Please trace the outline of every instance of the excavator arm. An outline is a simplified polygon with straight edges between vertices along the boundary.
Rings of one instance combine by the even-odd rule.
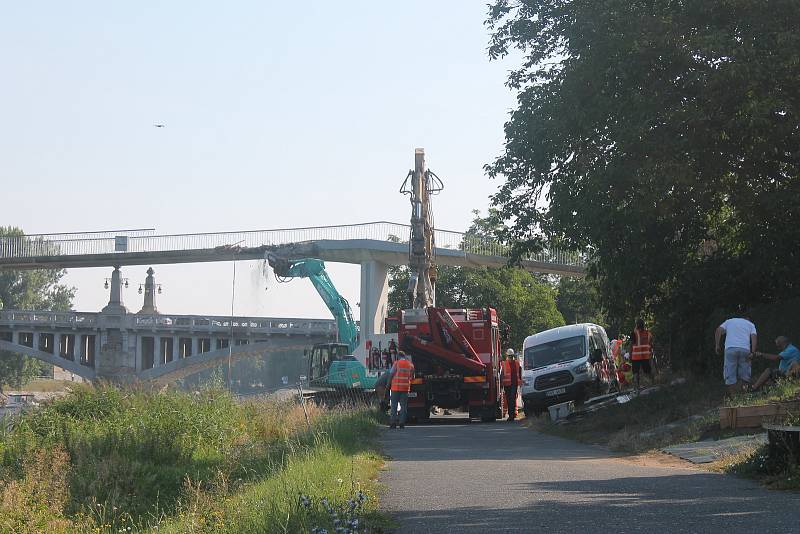
[[[268,253],[266,259],[278,278],[308,278],[336,320],[340,342],[348,344],[348,353],[352,354],[358,344],[358,332],[348,301],[339,294],[325,269],[324,261],[318,259],[308,258],[296,260],[291,260]]]

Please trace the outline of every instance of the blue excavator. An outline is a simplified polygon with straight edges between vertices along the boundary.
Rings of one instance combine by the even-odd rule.
[[[311,386],[316,387],[351,390],[373,390],[378,376],[369,376],[365,366],[353,354],[358,344],[358,330],[348,301],[340,295],[327,273],[323,260],[311,258],[293,260],[278,256],[273,253],[267,253],[266,258],[277,279],[282,282],[294,278],[308,278],[336,320],[338,333],[338,342],[314,344],[310,351],[308,380]]]

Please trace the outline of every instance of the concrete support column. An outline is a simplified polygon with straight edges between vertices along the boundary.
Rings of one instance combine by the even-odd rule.
[[[384,322],[388,309],[388,265],[372,260],[361,263],[360,319],[361,344],[373,334],[379,334],[384,332]]]
[[[198,354],[199,354],[199,339],[196,337],[192,337],[191,340],[191,355],[194,356]]]
[[[20,331],[18,330],[12,330],[12,343],[16,344],[20,344]]]
[[[98,368],[98,363],[101,357],[101,350],[102,346],[101,339],[101,332],[97,331],[94,336],[95,356],[93,366],[95,370]],[[135,358],[134,365],[137,371],[141,370],[140,349],[140,345],[138,335],[135,339],[136,345],[136,354]]]
[[[173,336],[172,353],[173,361],[177,361],[181,358],[180,345],[180,336]]]
[[[83,335],[75,332],[74,336],[73,355],[73,359],[76,363],[80,363],[82,359],[83,355]]]
[[[33,333],[33,348],[36,350],[41,350],[39,349],[40,339],[40,333],[35,331]]]
[[[141,337],[140,333],[135,333],[135,343],[136,341],[134,360],[134,366],[137,373],[143,370],[143,355]]]
[[[161,367],[161,363],[164,359],[164,349],[161,345],[161,337],[153,337],[153,367]]]
[[[62,356],[61,355],[61,337],[62,337],[61,333],[56,332],[54,335],[53,344],[54,342],[54,355],[58,357]]]

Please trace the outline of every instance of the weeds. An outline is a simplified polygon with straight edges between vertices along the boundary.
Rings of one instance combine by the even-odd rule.
[[[198,532],[300,532],[311,529],[307,511],[301,511],[295,502],[298,491],[328,499],[333,507],[349,501],[339,479],[368,490],[382,460],[374,451],[375,414],[365,408],[338,412],[309,406],[310,429],[301,407],[293,402],[261,401],[238,403],[225,392],[210,390],[195,394],[81,387],[64,397],[18,419],[14,427],[0,434],[0,531],[27,532],[117,532],[121,531]]]

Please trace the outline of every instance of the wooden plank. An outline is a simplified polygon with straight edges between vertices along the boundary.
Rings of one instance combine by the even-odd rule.
[[[732,428],[756,428],[760,427],[764,420],[772,420],[778,417],[791,413],[800,413],[800,401],[788,401],[788,402],[754,406],[724,407],[719,408],[720,426],[721,429]]]

